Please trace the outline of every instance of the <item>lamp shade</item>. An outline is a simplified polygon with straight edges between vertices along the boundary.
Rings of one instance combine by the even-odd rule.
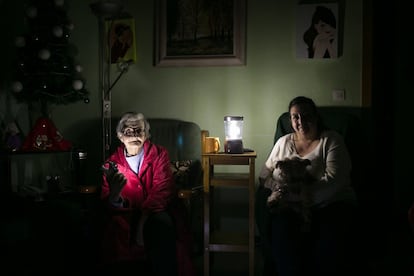
[[[243,126],[244,122],[243,120],[243,116],[225,116],[224,119],[225,141],[224,151],[227,153],[243,153],[243,141],[242,143],[243,135]]]

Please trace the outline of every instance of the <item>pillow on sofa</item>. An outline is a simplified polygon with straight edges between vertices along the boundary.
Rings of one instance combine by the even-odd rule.
[[[178,188],[190,188],[199,185],[201,182],[201,177],[202,173],[201,162],[198,160],[180,160],[178,161],[171,161],[171,169],[173,173],[177,187]]]

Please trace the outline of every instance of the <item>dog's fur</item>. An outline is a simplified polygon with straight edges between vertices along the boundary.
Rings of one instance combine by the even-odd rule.
[[[267,203],[270,209],[271,213],[281,212],[285,210],[292,210],[298,213],[302,216],[304,229],[307,229],[311,220],[309,186],[312,182],[312,178],[306,169],[311,163],[309,159],[302,159],[298,157],[293,157],[295,158],[281,160],[276,163],[276,168],[280,168],[280,179],[283,181],[274,186],[271,194],[268,198]]]

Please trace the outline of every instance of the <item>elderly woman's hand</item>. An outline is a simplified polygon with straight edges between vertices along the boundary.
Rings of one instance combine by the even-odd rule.
[[[103,170],[107,180],[110,192],[109,195],[109,200],[114,203],[118,203],[120,200],[120,196],[121,192],[127,181],[127,180],[123,174],[118,171],[117,166],[114,162],[109,164],[109,168],[104,167],[104,170]]]
[[[109,195],[109,199],[110,201],[115,203],[120,201],[120,196],[121,192],[127,181],[127,180],[123,174],[118,172],[113,175],[107,180],[109,185],[110,191]]]

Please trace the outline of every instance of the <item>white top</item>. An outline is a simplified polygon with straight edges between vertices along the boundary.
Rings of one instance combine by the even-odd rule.
[[[125,153],[126,159],[131,169],[132,169],[137,175],[141,167],[144,154],[144,150],[140,150],[142,151],[138,154],[133,156],[127,156],[126,151],[125,149]]]
[[[273,148],[260,173],[259,177],[260,183],[264,184],[265,188],[273,189],[280,180],[279,174],[280,170],[275,168],[277,161],[287,158],[297,157],[310,160],[312,164],[306,168],[316,181],[311,185],[313,205],[324,206],[330,203],[338,201],[344,201],[355,202],[356,198],[355,193],[350,183],[350,179],[351,163],[348,151],[342,137],[334,131],[330,130],[322,131],[319,143],[314,150],[304,156],[300,156],[296,151],[294,143],[294,133],[290,133],[283,136],[278,139]]]

